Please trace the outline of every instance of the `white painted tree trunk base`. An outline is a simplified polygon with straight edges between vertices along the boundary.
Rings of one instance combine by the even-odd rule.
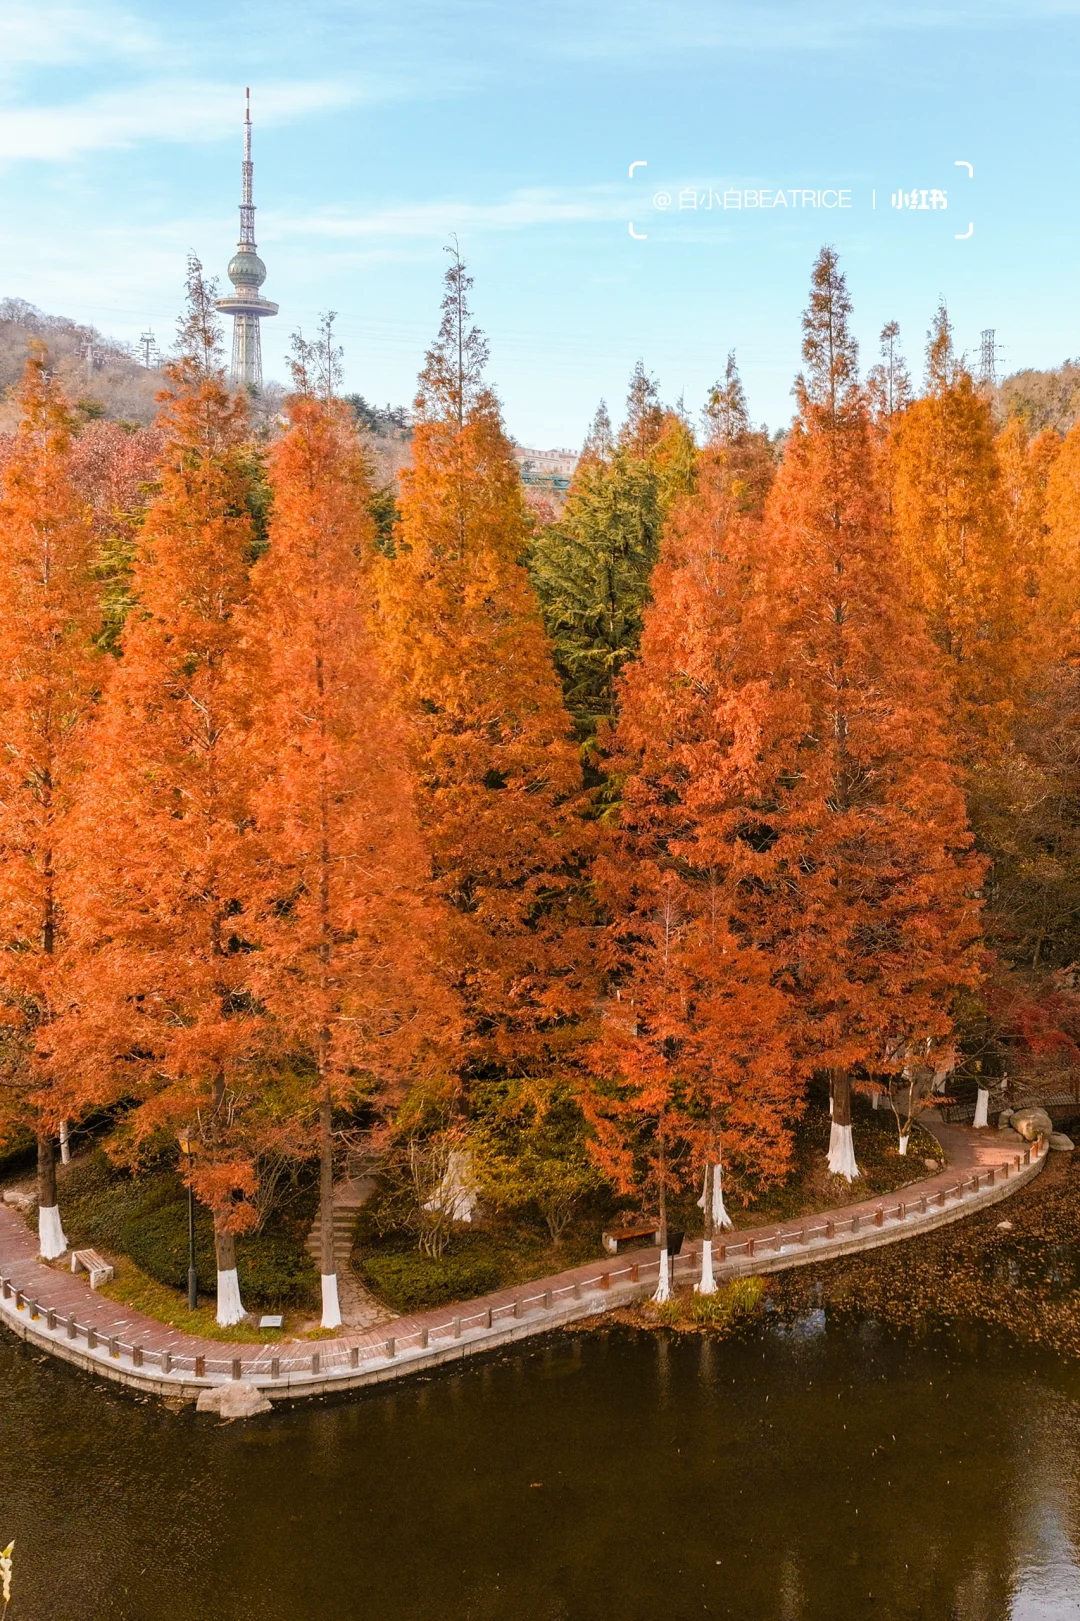
[[[900,1134],[898,1152],[900,1156],[906,1156],[908,1148],[909,1136],[906,1134]]]
[[[337,1273],[321,1274],[320,1280],[321,1284],[322,1309],[321,1328],[332,1329],[340,1327],[342,1322],[339,1299]]]
[[[59,1131],[59,1138],[61,1158],[61,1163],[67,1166],[70,1162],[70,1143],[68,1121],[61,1121]]]
[[[217,1305],[216,1320],[219,1326],[233,1326],[243,1320],[246,1314],[241,1301],[237,1272],[235,1268],[225,1271],[217,1270]]]
[[[875,1089],[872,1094],[871,1102],[873,1111],[877,1111],[879,1107],[880,1093]]]
[[[833,1115],[834,1111],[834,1100],[830,1094],[829,1101],[829,1111],[830,1119]]]
[[[723,1198],[721,1165],[718,1160],[713,1167],[713,1229],[731,1229],[734,1225],[726,1210]],[[703,1191],[697,1202],[697,1206],[704,1211],[708,1184],[708,1167],[706,1167]]]
[[[660,1255],[660,1267],[657,1287],[652,1299],[656,1304],[662,1304],[671,1298],[668,1251],[663,1248]]]
[[[717,1288],[713,1273],[712,1258],[712,1240],[704,1240],[702,1248],[702,1264],[700,1281],[695,1286],[695,1292],[704,1295],[710,1295],[715,1293]]]
[[[38,1208],[39,1255],[44,1259],[54,1259],[63,1255],[67,1249],[67,1241],[63,1230],[58,1206]]]
[[[855,1157],[851,1125],[840,1125],[834,1121],[831,1127],[828,1157],[828,1168],[834,1174],[841,1175],[851,1182],[860,1175]]]
[[[980,1087],[977,1092],[977,1098],[975,1114],[973,1123],[975,1128],[984,1128],[988,1126],[988,1110],[989,1090]]]

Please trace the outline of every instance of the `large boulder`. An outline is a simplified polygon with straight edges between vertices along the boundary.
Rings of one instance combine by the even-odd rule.
[[[196,1411],[218,1413],[224,1419],[245,1419],[271,1411],[271,1403],[258,1388],[241,1380],[205,1388],[200,1392],[196,1405]]]
[[[1054,1130],[1052,1120],[1046,1111],[1038,1107],[1031,1107],[1018,1110],[1012,1116],[1008,1124],[1026,1141],[1034,1143],[1040,1136],[1049,1139]]]
[[[1049,1147],[1053,1150],[1066,1152],[1073,1151],[1075,1146],[1074,1142],[1067,1134],[1054,1131],[1049,1138]]]

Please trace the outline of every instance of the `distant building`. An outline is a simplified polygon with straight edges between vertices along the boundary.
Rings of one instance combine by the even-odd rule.
[[[521,469],[522,482],[528,486],[541,488],[561,495],[567,491],[578,460],[577,452],[569,449],[540,450],[515,446],[514,453]]]

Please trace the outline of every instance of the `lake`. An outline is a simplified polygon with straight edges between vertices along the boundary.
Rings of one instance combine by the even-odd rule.
[[[0,1545],[15,1536],[15,1583],[8,1621],[302,1621],[331,1614],[363,1621],[661,1621],[730,1616],[741,1621],[1063,1621],[1080,1616],[1080,1370],[984,1338],[967,1343],[889,1339],[876,1325],[827,1326],[819,1312],[791,1328],[767,1325],[739,1343],[611,1330],[558,1336],[433,1377],[230,1425],[98,1384],[0,1336]]]

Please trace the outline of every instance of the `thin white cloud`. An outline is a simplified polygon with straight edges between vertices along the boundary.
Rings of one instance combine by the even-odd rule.
[[[0,73],[7,75],[26,67],[53,66],[98,59],[147,59],[154,51],[157,41],[143,22],[129,11],[103,3],[90,7],[52,3],[48,0],[4,0],[0,12]]]
[[[59,106],[0,107],[0,161],[68,161],[85,152],[129,147],[152,140],[186,143],[213,141],[238,130],[242,104],[237,84],[204,80],[178,79],[141,82]],[[387,100],[395,93],[391,81],[383,80],[377,87],[357,80],[331,79],[290,82],[263,82],[258,88],[254,111],[261,128],[311,113],[361,103]]]
[[[301,241],[317,237],[347,243],[403,238],[445,238],[448,231],[510,231],[547,226],[584,224],[623,218],[627,211],[627,196],[615,187],[599,186],[572,190],[532,188],[518,190],[495,202],[478,202],[452,198],[389,207],[355,215],[339,209],[320,210],[300,217],[286,217],[264,209],[263,225],[267,240],[290,238]]]

